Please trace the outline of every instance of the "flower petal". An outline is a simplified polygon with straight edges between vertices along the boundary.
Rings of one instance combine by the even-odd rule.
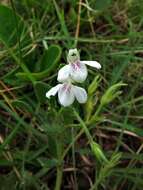
[[[65,107],[69,106],[73,103],[75,98],[74,95],[73,91],[72,90],[72,85],[66,84],[67,83],[63,84],[61,88],[60,88],[58,92],[58,96],[60,104],[64,106]]]
[[[69,77],[70,67],[71,66],[67,65],[63,67],[59,70],[57,79],[59,82],[63,82],[67,81]]]
[[[63,84],[59,84],[49,90],[46,94],[46,97],[49,98],[51,97],[49,96],[55,96],[59,89],[62,85]]]
[[[87,100],[87,94],[84,88],[79,87],[75,86],[72,87],[72,88],[75,96],[78,102],[81,103],[85,103]]]
[[[97,61],[79,61],[82,63],[88,65],[92,67],[94,67],[98,69],[102,69],[101,68],[100,62],[99,64]]]
[[[70,75],[73,80],[80,83],[84,82],[87,77],[87,73],[88,75],[87,70],[87,66],[86,68],[85,64],[81,64],[79,61],[78,66],[74,66],[74,64],[70,64]]]

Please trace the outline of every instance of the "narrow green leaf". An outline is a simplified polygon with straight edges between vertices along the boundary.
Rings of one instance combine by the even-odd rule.
[[[19,15],[15,14],[15,12],[13,12],[13,10],[5,6],[1,5],[0,6],[0,25],[1,23],[0,32],[0,41],[1,41],[9,47],[13,46],[17,44],[17,38],[20,37],[20,41],[24,43],[26,42],[26,38],[27,36],[26,32],[26,28],[25,24],[22,19]]]
[[[13,102],[12,100],[12,105],[15,107],[17,107],[23,110],[23,109],[31,113],[33,112],[31,106],[29,105],[25,102],[20,100],[14,100]]]

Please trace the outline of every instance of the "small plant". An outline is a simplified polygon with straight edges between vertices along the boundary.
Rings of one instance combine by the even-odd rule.
[[[75,99],[80,103],[84,103],[87,101],[88,97],[86,90],[83,88],[74,85],[72,84],[76,82],[79,83],[83,83],[87,77],[88,73],[87,69],[85,64],[89,65],[100,70],[101,66],[98,62],[94,61],[80,61],[80,58],[79,53],[77,49],[70,49],[68,53],[67,59],[68,65],[65,66],[59,70],[57,80],[62,83],[57,85],[53,87],[46,93],[46,97],[49,98],[52,96],[55,96],[58,92],[58,96],[59,102],[60,104],[65,107],[69,106],[73,103]],[[92,136],[88,127],[84,121],[82,119],[74,107],[73,108],[73,112],[80,124],[82,128],[88,139],[91,149],[92,152],[95,157],[101,164],[101,166],[105,166],[106,165],[105,169],[103,170],[101,167],[101,173],[103,173],[106,168],[110,170],[110,165],[112,161],[108,161],[101,147],[98,143],[96,143]],[[87,114],[86,118],[88,118],[87,123],[88,125],[94,122],[97,118],[103,107],[110,103],[114,98],[118,97],[121,93],[122,92],[117,89],[126,84],[120,83],[117,84],[112,86],[105,92],[105,93],[102,97],[99,106],[94,114],[92,116],[92,110],[88,110],[87,109]],[[97,76],[94,81],[93,81],[89,87],[88,91],[89,95],[90,96],[94,93],[100,81],[99,77]],[[55,184],[58,190],[61,183],[59,183],[59,179],[58,177],[58,182]],[[62,168],[60,168],[57,172],[57,176],[59,172],[60,177],[61,176]],[[101,181],[102,183],[102,176],[100,176],[98,180],[98,184]],[[92,188],[93,190],[95,186],[98,187],[98,186],[99,185],[95,183]],[[93,104],[89,102],[93,100],[90,98],[87,104]],[[86,109],[90,108],[87,105]]]

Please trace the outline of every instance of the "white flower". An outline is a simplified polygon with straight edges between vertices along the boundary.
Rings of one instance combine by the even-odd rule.
[[[64,107],[69,106],[73,103],[75,99],[80,103],[85,103],[87,100],[87,94],[85,90],[85,89],[82,88],[71,84],[71,82],[67,82],[65,83],[56,85],[56,86],[52,88],[46,93],[46,97],[49,98],[52,96],[55,96],[58,92],[58,97],[60,104],[64,106]]]
[[[77,49],[70,49],[68,53],[67,60],[69,64],[61,68],[58,73],[58,78],[56,79],[60,82],[64,82],[68,80],[70,78],[74,81],[81,83],[87,78],[87,74],[88,74],[86,65],[92,66],[93,67],[99,69],[101,68],[101,66],[98,62],[94,61],[81,61],[80,58],[79,53]]]

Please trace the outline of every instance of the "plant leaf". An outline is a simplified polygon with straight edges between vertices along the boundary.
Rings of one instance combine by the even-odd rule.
[[[31,113],[33,112],[33,111],[30,105],[29,106],[26,102],[19,100],[14,100],[13,102],[12,100],[12,105],[15,107],[17,107],[23,110],[23,109]]]
[[[60,46],[55,45],[51,45],[53,46],[50,46],[48,50],[46,50],[41,61],[40,70],[42,71],[35,73],[31,73],[32,77],[36,79],[34,80],[40,80],[48,76],[51,71],[55,69],[55,67],[56,67],[61,55],[61,50]],[[18,77],[24,80],[29,80],[29,78],[27,74],[28,73],[21,72],[19,72],[15,75]]]

